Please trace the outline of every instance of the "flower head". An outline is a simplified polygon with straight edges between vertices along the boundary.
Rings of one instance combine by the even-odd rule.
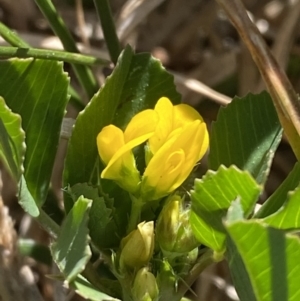
[[[127,126],[124,132],[112,125],[103,128],[97,138],[97,143],[99,154],[106,166],[100,177],[114,180],[122,187],[132,193],[139,193],[143,199],[153,200],[158,199],[169,194],[181,185],[191,172],[195,165],[203,156],[208,148],[209,140],[206,125],[198,112],[191,107],[185,104],[173,105],[168,98],[162,97],[158,101],[154,109],[149,109],[141,112],[134,116]],[[131,149],[147,141],[145,154],[146,168],[142,177],[137,169],[132,151]]]

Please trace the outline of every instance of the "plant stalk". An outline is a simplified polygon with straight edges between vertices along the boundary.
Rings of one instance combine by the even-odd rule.
[[[32,48],[4,47],[0,47],[0,58],[9,58],[13,57],[24,58],[29,58],[31,57],[39,59],[50,60],[55,60],[64,61],[72,64],[91,65],[102,65],[106,66],[109,65],[109,61],[91,56],[79,54],[77,53],[73,53],[62,51],[43,49]]]
[[[115,25],[113,19],[112,14],[108,0],[94,0],[94,2],[97,12],[98,16],[100,20],[104,36],[110,56],[113,63],[116,64],[116,63],[121,51],[121,48],[119,40],[116,32]]]
[[[58,14],[54,6],[50,0],[35,0],[36,3],[45,17],[49,22],[51,27],[54,32],[60,39],[63,45],[65,50],[71,52],[75,53],[79,53],[78,49],[75,42],[61,17]],[[73,64],[72,66],[77,77],[81,85],[85,91],[89,99],[93,96],[98,89],[98,85],[95,78],[90,69],[86,66]]]
[[[131,232],[136,229],[138,224],[140,221],[141,213],[143,205],[143,201],[140,199],[136,199],[134,196],[130,195],[131,197],[132,202],[131,207],[131,211],[127,228],[127,235]]]
[[[0,34],[5,41],[11,45],[17,47],[25,48],[29,48],[31,46],[28,44],[23,40],[13,31],[6,26],[1,22],[0,23]]]
[[[181,300],[187,291],[188,290],[203,271],[204,269],[213,263],[214,263],[213,255],[213,251],[211,249],[207,249],[207,251],[200,257],[198,259],[196,263],[193,267],[189,273],[189,275],[184,280],[184,282],[180,282],[177,290],[172,299],[173,300]]]
[[[36,219],[41,225],[50,235],[51,237],[55,239],[58,237],[60,230],[60,228],[58,224],[52,219],[47,215],[43,209],[39,208],[40,214]]]

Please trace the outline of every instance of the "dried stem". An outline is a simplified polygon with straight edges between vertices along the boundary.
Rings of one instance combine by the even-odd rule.
[[[232,22],[236,28],[251,54],[253,59],[257,65],[271,95],[281,123],[284,129],[288,139],[298,160],[300,159],[300,104],[297,95],[292,86],[285,73],[275,60],[264,40],[257,28],[250,19],[245,8],[240,0],[216,0],[224,9]]]

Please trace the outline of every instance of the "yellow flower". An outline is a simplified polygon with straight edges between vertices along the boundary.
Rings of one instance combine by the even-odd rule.
[[[167,195],[179,187],[191,172],[195,165],[203,156],[207,150],[209,141],[206,125],[198,112],[191,107],[185,104],[181,104],[173,106],[170,100],[165,97],[161,97],[158,101],[153,111],[149,109],[141,112],[134,116],[128,125],[124,132],[112,125],[103,128],[97,138],[97,143],[99,154],[106,167],[100,177],[114,180],[123,188],[132,193],[139,193],[144,200],[155,200]],[[132,151],[133,148],[147,141],[145,154],[146,168],[142,177],[137,169]]]
[[[149,139],[149,148],[151,153],[149,162],[144,173],[141,185],[141,193],[143,197],[153,199],[158,199],[172,192],[181,185],[191,172],[195,165],[203,156],[207,150],[209,141],[206,125],[198,112],[188,105],[182,104],[173,106],[169,99],[163,97],[158,102],[154,110],[159,116],[155,132]]]
[[[147,264],[151,258],[153,253],[154,247],[154,225],[153,220],[149,222],[143,222],[137,225],[137,229],[131,232],[125,237],[121,240],[121,245],[120,264],[121,268],[127,267],[132,268],[139,268]]]
[[[130,192],[133,193],[138,189],[138,185],[140,182],[140,174],[136,167],[135,160],[132,151],[132,149],[146,141],[154,132],[157,117],[153,110],[145,110],[133,117],[131,121],[124,132],[120,129],[113,125],[111,125],[104,127],[97,137],[97,145],[99,154],[106,167],[101,173],[101,177],[108,179],[115,180],[121,187]]]

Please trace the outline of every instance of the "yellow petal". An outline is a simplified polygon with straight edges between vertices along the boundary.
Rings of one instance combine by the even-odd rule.
[[[188,105],[184,104],[180,104],[175,106],[174,107],[174,126],[173,124],[174,129],[184,126],[189,123],[194,121],[197,120],[203,121],[203,120],[200,114],[192,107]]]
[[[135,159],[131,151],[124,154],[113,163],[115,164],[110,165],[109,168],[106,168],[102,171],[101,176],[103,178],[114,180],[117,184],[125,190],[133,194],[137,192],[139,188],[140,178],[140,174],[136,167]]]
[[[116,152],[115,153],[109,162],[105,169],[102,173],[102,176],[105,177],[104,175],[114,164],[117,160],[129,151],[130,151],[135,147],[141,144],[147,140],[153,133],[148,133],[150,134],[146,134],[135,139],[126,144],[122,147]]]
[[[122,174],[126,173],[128,177],[130,173],[130,170],[132,171],[131,173],[136,173],[136,169],[134,157],[131,151],[132,150],[129,150],[121,155],[117,158],[114,158],[114,160],[109,162],[105,169],[102,171],[101,176],[103,178],[115,180],[119,180],[122,178]]]
[[[209,136],[206,125],[205,123],[202,123],[201,134],[200,134],[203,138],[202,144],[199,153],[198,160],[200,160],[204,155],[207,151],[209,146]]]
[[[173,129],[173,106],[171,102],[168,98],[164,97],[163,97],[158,100],[158,101],[154,109],[157,114],[159,119],[157,123],[155,133],[149,140],[149,144],[151,151],[153,154],[157,152],[160,147],[165,143]]]
[[[142,184],[142,193],[147,194],[148,191],[155,190],[154,197],[162,197],[170,193],[181,185],[191,172],[199,158],[199,154],[203,155],[208,146],[208,136],[205,123],[204,123],[199,120],[195,120],[180,130],[176,130],[176,135],[174,134],[158,151],[151,159],[144,173]]]
[[[150,196],[153,200],[160,198],[166,195],[170,192],[171,187],[173,187],[174,183],[178,183],[178,178],[180,175],[185,163],[185,154],[182,149],[178,149],[172,152],[169,148],[164,146],[159,149],[159,150],[150,161],[144,173],[142,183],[142,193],[146,194],[150,191],[155,190],[154,194]]]
[[[195,165],[202,157],[207,150],[208,146],[208,135],[205,123],[201,122],[200,120],[196,120],[185,127],[183,129],[173,141],[169,151],[173,151],[179,148],[183,149],[185,154],[185,162],[182,168],[179,176],[176,183],[175,181],[171,189],[175,189],[180,186],[192,171]]]
[[[158,182],[172,181],[173,177],[180,172],[180,166],[184,163],[185,159],[185,155],[182,149],[180,149],[170,153],[169,151],[165,152],[161,152],[154,156],[147,167],[144,174],[145,177],[148,177],[149,181],[151,181],[150,185],[154,187],[154,186],[158,185]]]
[[[141,136],[133,140],[126,144],[117,151],[113,156],[104,170],[102,171],[101,176],[103,178],[115,180],[118,184],[120,186],[124,189],[132,193],[136,193],[136,192],[139,187],[140,179],[140,174],[136,167],[135,160],[132,151],[133,148],[147,140],[153,133],[149,133],[149,134]]]
[[[144,134],[154,133],[158,120],[158,116],[156,112],[153,110],[148,109],[141,112],[134,116],[129,123],[126,128],[124,134],[125,139],[125,143],[129,142],[129,141],[141,136],[146,135]]]
[[[174,143],[172,147],[176,148],[178,147],[183,148],[186,153],[192,155],[197,161],[203,156],[206,151],[208,147],[208,134],[206,124],[199,120],[195,120],[195,121],[186,126],[182,130],[175,139]]]
[[[105,164],[109,164],[108,163],[116,152],[124,145],[124,136],[122,130],[113,125],[109,125],[109,126],[104,127],[97,137],[97,142],[98,152],[102,160]]]
[[[205,123],[202,123],[198,120],[192,123],[188,126],[178,135],[177,140],[173,145],[174,148],[180,147],[184,150],[186,157],[179,176],[170,189],[172,191],[181,185],[189,175],[192,171],[196,163],[200,160],[207,150],[208,146],[208,134]]]

